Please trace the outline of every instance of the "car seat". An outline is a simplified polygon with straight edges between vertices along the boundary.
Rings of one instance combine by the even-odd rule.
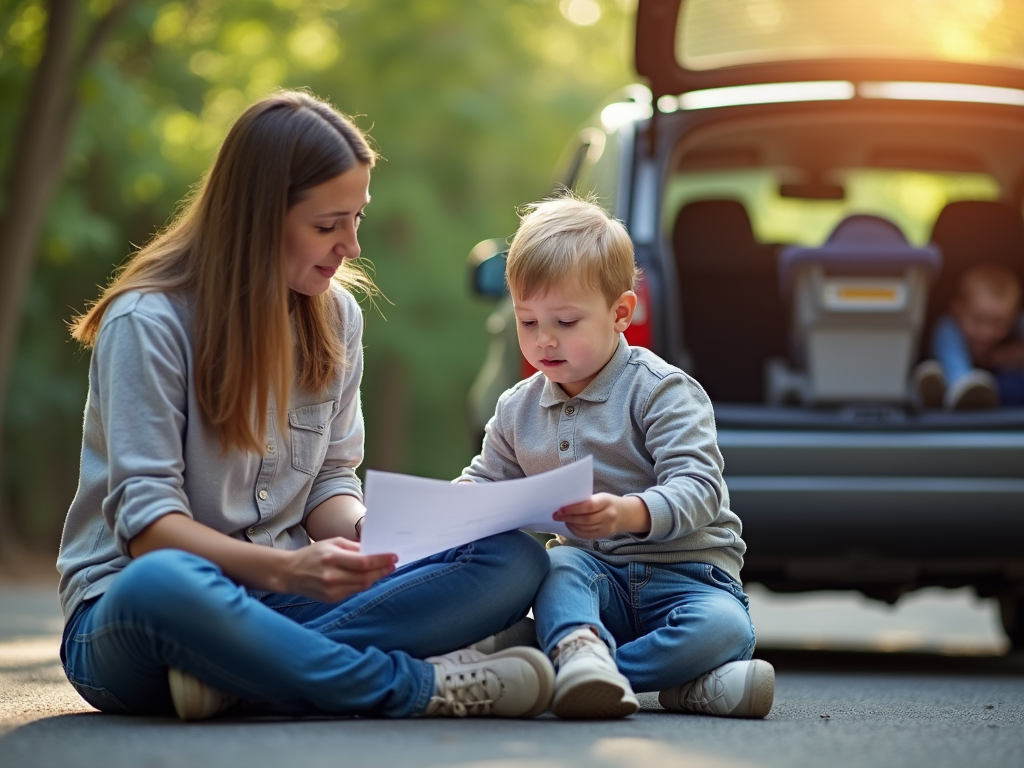
[[[935,246],[911,247],[896,224],[877,216],[851,215],[839,223],[823,246],[813,248],[790,246],[780,252],[779,274],[781,295],[792,298],[790,357],[803,372],[802,380],[779,367],[769,373],[769,399],[777,403],[795,398],[809,404],[873,402],[904,403],[908,398],[908,376],[917,356],[924,319],[930,279],[940,270],[940,252]]]
[[[684,342],[691,362],[688,370],[701,384],[713,400],[724,402],[764,402],[764,360],[782,354],[785,348],[785,313],[775,287],[776,279],[775,246],[761,244],[755,239],[748,214],[742,203],[735,200],[706,200],[687,204],[679,212],[674,225],[673,243],[676,259]]]
[[[957,201],[947,204],[941,211],[933,227],[931,241],[941,249],[943,257],[942,273],[931,287],[926,326],[929,339],[935,322],[941,314],[948,311],[961,275],[972,265],[993,262],[1005,266],[1015,273],[1024,285],[1024,225],[1020,212],[1001,202],[985,201]],[[928,354],[930,344],[925,344],[924,355]]]

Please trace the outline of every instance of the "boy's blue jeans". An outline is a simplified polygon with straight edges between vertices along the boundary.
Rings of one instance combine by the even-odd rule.
[[[177,667],[216,687],[251,702],[250,711],[260,714],[372,714],[404,718],[424,711],[434,688],[434,668],[419,659],[460,648],[507,627],[524,617],[549,564],[543,548],[525,533],[513,532],[493,536],[413,563],[337,604],[326,604],[304,597],[246,590],[223,575],[216,564],[179,550],[158,550],[133,561],[100,598],[82,604],[67,623],[60,654],[69,680],[86,701],[104,712],[174,716],[166,668]]]
[[[951,316],[945,315],[937,321],[932,337],[932,354],[939,361],[946,379],[947,387],[951,387],[957,381],[971,371],[974,367],[970,351],[960,328]],[[1024,371],[1013,369],[992,371],[996,379],[1001,402],[1003,406],[1024,405]]]
[[[748,600],[740,585],[721,569],[704,563],[655,564],[635,562],[620,566],[608,564],[581,549],[561,545],[547,551],[552,565],[537,594],[534,610],[539,642],[549,657],[562,637],[583,626],[594,626],[608,645],[617,664],[636,692],[659,691],[685,683],[727,662],[751,658],[756,640],[748,609]]]

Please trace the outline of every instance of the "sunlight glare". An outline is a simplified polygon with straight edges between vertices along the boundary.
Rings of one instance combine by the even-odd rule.
[[[597,23],[600,20],[602,13],[601,9],[596,0],[561,0],[560,6],[560,10],[564,17],[574,24],[581,26],[590,26]]]

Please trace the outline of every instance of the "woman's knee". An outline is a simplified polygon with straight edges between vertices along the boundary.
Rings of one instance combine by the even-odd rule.
[[[218,567],[208,560],[181,550],[166,549],[154,551],[132,561],[117,577],[113,585],[106,595],[107,603],[116,602],[121,609],[136,613],[153,614],[167,608],[179,612],[191,603],[202,600],[214,583],[225,578]]]

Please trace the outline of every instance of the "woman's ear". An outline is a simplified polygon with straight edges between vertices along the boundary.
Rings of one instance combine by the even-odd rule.
[[[631,324],[633,316],[637,303],[637,298],[635,293],[631,290],[627,290],[618,297],[613,304],[615,320],[614,329],[621,333]]]

